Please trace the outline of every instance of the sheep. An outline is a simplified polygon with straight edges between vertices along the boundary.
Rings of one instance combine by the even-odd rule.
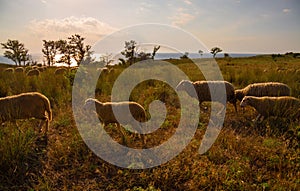
[[[45,71],[45,67],[39,67],[35,69],[39,70],[40,72],[44,72]]]
[[[59,75],[63,74],[67,72],[67,69],[63,68],[57,68],[55,71],[55,75]]]
[[[140,104],[131,101],[129,102],[123,101],[125,102],[107,102],[103,103],[97,100],[98,99],[88,98],[85,102],[84,107],[82,107],[86,110],[90,110],[94,107],[96,108],[96,112],[99,119],[101,123],[105,126],[111,123],[113,123],[117,124],[118,129],[122,130],[121,129],[120,124],[125,125],[129,124],[130,125],[134,128],[140,128],[141,126],[140,122],[144,122],[147,120],[146,113],[145,109]],[[117,120],[114,114],[115,113],[119,116]],[[130,109],[130,113],[126,112],[128,108]],[[124,139],[124,134],[123,137],[123,143],[125,142]],[[142,138],[144,143],[144,135]],[[136,120],[131,120],[134,118]]]
[[[40,75],[40,71],[36,69],[31,69],[33,70],[29,70],[26,74],[28,76],[39,76]]]
[[[3,71],[6,73],[14,73],[14,68],[7,68]]]
[[[75,72],[76,73],[79,67],[77,66],[73,67],[72,67],[68,70],[71,72]]]
[[[101,68],[97,68],[96,70],[101,72],[102,73],[109,73],[110,69],[109,71],[109,68],[105,67]]]
[[[262,97],[249,96],[245,96],[241,102],[240,105],[242,107],[249,106],[247,105],[254,107],[259,114],[255,120],[255,122],[259,120],[262,116],[262,121],[264,117],[265,118],[272,116],[278,117],[289,118],[299,118],[300,116],[300,100],[296,98],[290,96],[274,97],[270,97],[266,96]]]
[[[223,87],[225,88],[226,92],[226,98],[228,102],[232,103],[234,107],[236,112],[237,112],[236,101],[234,90],[234,88],[232,84],[226,81],[198,81],[192,82],[187,80],[183,80],[177,85],[176,90],[179,91],[186,91],[190,96],[195,98],[199,100],[199,104],[200,106],[202,102],[207,101],[212,101],[211,95],[210,93],[215,94],[213,95],[218,97],[218,96]],[[196,91],[197,95],[193,95],[192,90],[193,87]],[[219,100],[213,100],[221,103],[222,101],[220,96]]]
[[[15,67],[15,72],[18,73],[24,73],[24,68],[22,67],[17,67],[16,69]]]
[[[268,96],[272,97],[272,96],[276,97],[281,96],[290,96],[291,94],[291,89],[285,84],[277,82],[268,82],[264,83],[257,83],[251,84],[242,89],[235,90],[235,96],[240,102],[246,96],[254,96],[259,97]]]
[[[21,119],[25,119],[34,118],[39,119],[43,121],[40,125],[39,128],[43,126],[44,123],[46,123],[46,127],[45,134],[47,133],[49,125],[49,123],[52,119],[52,112],[48,98],[42,94],[37,92],[26,92],[28,93],[23,93],[16,95],[0,98],[0,122],[11,121],[15,122],[16,120]],[[46,114],[47,111],[47,116]]]

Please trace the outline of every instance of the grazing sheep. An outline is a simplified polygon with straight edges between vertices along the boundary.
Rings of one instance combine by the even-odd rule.
[[[199,104],[200,104],[205,101],[212,101],[211,94],[209,93],[213,93],[217,97],[224,87],[226,91],[226,97],[227,101],[233,104],[235,109],[235,111],[237,111],[235,94],[234,92],[234,88],[232,84],[226,81],[200,81],[192,82],[187,80],[183,80],[177,85],[176,90],[179,91],[186,91],[190,96],[195,98],[199,100]],[[194,87],[195,91],[196,90],[197,95],[193,95],[192,91]],[[222,101],[220,96],[220,100],[213,100],[221,103]]]
[[[97,100],[97,99],[90,98],[85,101],[84,109],[85,108],[86,109],[92,107],[96,104],[96,111],[101,122],[105,125],[109,124],[110,123],[120,123],[124,125],[129,124],[132,122],[130,116],[132,115],[137,121],[141,122],[145,122],[146,120],[146,113],[144,108],[139,104],[135,102],[107,102],[103,103]],[[113,112],[119,112],[118,111],[122,112],[121,113],[119,121],[116,119]],[[131,113],[125,113],[126,109],[127,107],[128,109],[128,104],[130,109]],[[113,107],[114,107],[114,111],[113,111]]]
[[[42,67],[35,68],[41,72],[45,71],[45,68],[43,67]]]
[[[272,97],[285,96],[290,96],[291,94],[291,89],[285,84],[277,82],[268,82],[264,83],[257,83],[251,84],[242,89],[239,89],[235,91],[235,95],[238,100],[240,101],[246,96],[254,96],[259,97],[268,96]]]
[[[25,69],[24,72],[26,73],[31,70],[32,70],[32,66],[27,66],[23,69]]]
[[[15,72],[18,73],[24,73],[25,69],[22,67],[17,67],[16,69],[15,67]]]
[[[73,67],[71,67],[70,70],[70,72],[76,72],[77,71],[79,67],[77,66]]]
[[[265,96],[263,97],[245,96],[241,102],[240,105],[242,107],[249,105],[255,108],[256,110],[259,114],[256,119],[255,121],[262,117],[267,117],[271,116],[289,118],[299,118],[300,116],[300,100],[293,97],[288,96],[276,97],[271,97]]]
[[[14,73],[14,68],[7,68],[2,72],[9,73]]]
[[[40,71],[37,69],[31,69],[33,70],[29,70],[26,74],[28,76],[39,76],[40,75]]]
[[[65,68],[57,68],[55,71],[55,75],[59,75],[63,74],[67,72],[67,69]]]
[[[0,120],[1,122],[10,121],[15,121],[19,119],[25,119],[34,118],[39,119],[44,121],[40,124],[40,128],[46,121],[46,127],[45,134],[47,133],[49,125],[49,123],[52,119],[52,113],[50,105],[50,103],[47,97],[40,93],[36,92],[27,92],[29,93],[24,93],[16,95],[0,98]],[[47,111],[47,116],[46,114]]]
[[[90,110],[94,107],[96,108],[96,112],[100,121],[105,125],[103,126],[109,125],[107,124],[113,123],[117,124],[117,125],[120,130],[120,124],[125,125],[129,124],[130,125],[134,128],[140,128],[141,126],[142,125],[138,122],[145,122],[147,117],[146,116],[146,112],[144,108],[139,104],[135,102],[107,102],[103,103],[97,100],[97,99],[90,98],[86,100],[84,105],[84,109],[88,109]],[[114,114],[115,112],[118,117],[118,121],[116,118]],[[126,112],[129,106],[130,113]],[[123,136],[123,143],[124,141],[124,134]],[[142,138],[144,142],[144,137],[142,137]],[[133,116],[135,120],[132,119]]]
[[[110,68],[104,67],[100,68],[95,69],[98,71],[99,71],[104,74],[109,73],[110,70],[108,69]]]

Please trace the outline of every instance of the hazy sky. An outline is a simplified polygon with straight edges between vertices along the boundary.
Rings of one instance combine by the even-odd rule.
[[[9,39],[16,39],[24,43],[31,53],[41,53],[43,39],[50,40],[54,40],[63,39],[76,33],[86,37],[86,43],[92,45],[106,35],[122,28],[137,24],[146,23],[158,23],[176,26],[192,34],[201,41],[210,49],[215,46],[221,47],[224,52],[267,53],[284,53],[289,51],[300,52],[300,0],[294,0],[178,0],[173,1],[151,0],[64,0],[0,0],[0,23],[1,27],[0,32],[0,42],[5,42]],[[0,55],[5,51],[1,48]],[[156,33],[147,35],[160,35]],[[190,50],[196,52],[199,50]]]

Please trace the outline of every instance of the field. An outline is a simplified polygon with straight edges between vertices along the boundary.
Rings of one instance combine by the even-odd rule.
[[[300,186],[300,127],[299,120],[295,122],[280,118],[270,118],[258,124],[254,124],[253,120],[257,114],[255,110],[249,107],[242,110],[238,105],[238,113],[235,113],[233,106],[228,103],[224,126],[215,143],[205,154],[199,155],[198,150],[208,122],[209,111],[201,111],[200,120],[194,137],[185,149],[177,156],[166,163],[156,167],[147,169],[130,169],[117,167],[96,156],[86,145],[77,130],[72,111],[72,86],[75,72],[69,72],[63,75],[54,75],[55,68],[49,68],[38,76],[28,77],[21,74],[10,74],[2,72],[8,65],[0,64],[0,97],[17,94],[22,92],[37,91],[42,93],[48,97],[51,103],[53,114],[53,121],[51,122],[47,138],[37,131],[38,122],[33,119],[16,121],[22,132],[18,131],[15,123],[5,123],[1,125],[0,134],[0,190],[145,190],[149,191],[160,190],[297,190]],[[300,58],[295,58],[291,55],[276,56],[266,55],[246,58],[220,58],[216,59],[225,80],[231,82],[237,89],[255,82],[277,81],[288,84],[292,90],[292,96],[300,98]],[[140,148],[144,146],[148,148],[158,145],[168,140],[176,130],[179,116],[178,99],[173,90],[165,84],[155,81],[148,81],[137,86],[131,94],[131,99],[148,108],[149,103],[158,99],[166,103],[168,115],[162,126],[156,131],[146,136],[146,145],[142,145],[140,138],[129,132],[124,132],[127,145],[134,148]],[[106,101],[110,99],[112,85],[125,68],[124,66],[115,66],[113,71],[100,77],[95,92],[99,100]],[[202,75],[188,59],[166,60],[182,70],[194,81],[203,79]],[[122,137],[112,124],[105,129],[116,141],[121,142]],[[209,107],[209,102],[203,104]]]

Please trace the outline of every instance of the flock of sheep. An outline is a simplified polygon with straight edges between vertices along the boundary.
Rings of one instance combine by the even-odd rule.
[[[275,82],[259,83],[251,84],[242,89],[235,90],[234,86],[230,83],[225,81],[198,81],[194,82],[183,80],[177,85],[176,90],[179,91],[184,91],[190,96],[199,100],[199,106],[202,102],[211,101],[223,103],[220,99],[225,95],[216,95],[212,101],[211,93],[216,94],[220,93],[220,89],[225,87],[226,91],[226,100],[233,105],[237,113],[236,103],[239,99],[241,107],[250,106],[254,107],[259,114],[257,120],[261,117],[267,117],[272,116],[300,118],[300,100],[291,96],[291,90],[286,84]],[[46,125],[46,134],[52,117],[50,103],[47,97],[37,92],[30,92],[17,95],[0,98],[0,122],[10,121],[14,121],[18,119],[23,119],[34,118],[42,120]],[[101,123],[105,125],[116,122],[117,126],[136,123],[135,119],[140,122],[146,122],[147,115],[143,106],[135,102],[109,102],[103,103],[98,100],[90,98],[86,100],[83,108],[88,109],[96,106],[96,112]],[[122,118],[117,120],[114,116],[112,107],[117,108],[113,111],[120,111]],[[126,112],[125,108],[129,108],[131,113]],[[196,94],[192,93],[196,90]]]
[[[39,76],[40,74],[41,73],[47,70],[50,67],[42,66],[28,66],[26,67],[21,67],[11,68],[7,68],[2,72],[7,73],[12,73],[25,74],[27,76]],[[66,73],[68,71],[75,71],[79,68],[77,67],[68,67],[70,68],[64,67],[54,67],[56,68],[54,72],[55,75],[60,75]]]
[[[241,107],[250,106],[254,107],[259,114],[255,121],[259,119],[263,120],[263,118],[273,116],[294,118],[299,119],[300,117],[300,100],[291,96],[291,89],[285,84],[277,82],[255,83],[249,85],[242,89],[235,90],[234,86],[230,83],[225,81],[198,81],[194,82],[183,80],[176,86],[177,91],[183,91],[187,92],[190,96],[198,99],[200,104],[205,101],[212,101],[216,101],[222,103],[221,96],[215,96],[213,100],[212,100],[211,93],[221,92],[221,88],[225,86],[226,92],[227,101],[233,104],[237,112],[236,103],[239,99]],[[192,95],[192,90],[196,90],[197,95]]]

